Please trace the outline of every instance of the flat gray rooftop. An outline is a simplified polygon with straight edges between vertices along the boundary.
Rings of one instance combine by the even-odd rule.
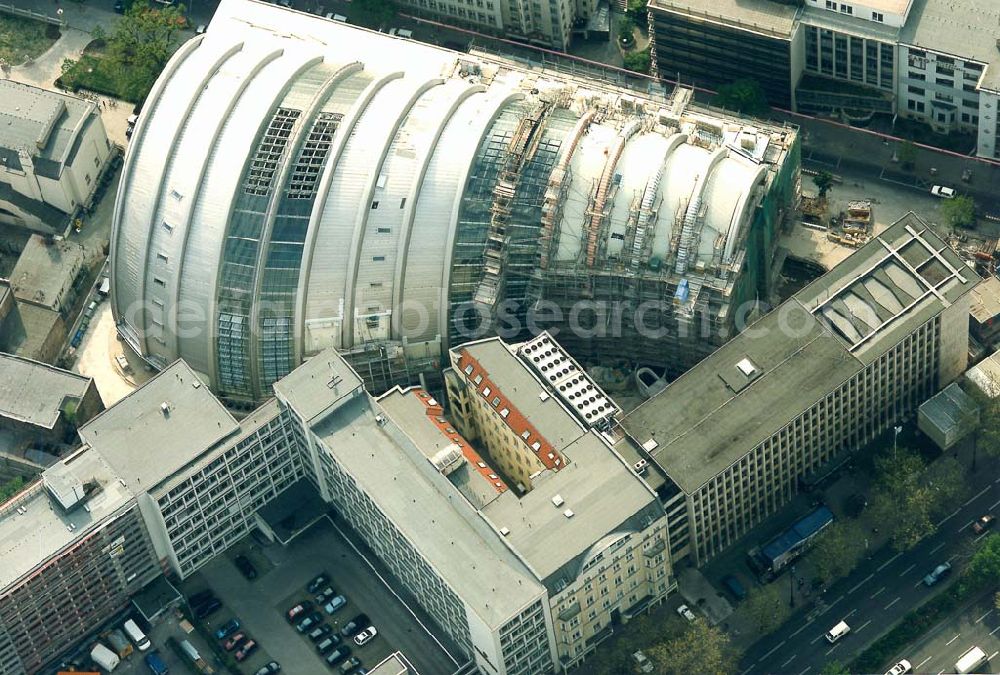
[[[744,29],[751,30],[775,37],[790,38],[794,27],[798,9],[793,6],[768,0],[650,0],[650,6],[684,14],[689,14],[727,25],[737,25]]]
[[[94,526],[129,502],[134,495],[119,482],[116,473],[99,454],[90,450],[83,450],[62,460],[43,472],[43,478],[6,504],[0,514],[0,592],[67,546],[80,539]],[[50,495],[42,482],[49,478],[59,481],[99,486],[84,499],[88,509],[79,506],[66,513]],[[19,514],[17,508],[25,509],[24,514]]]
[[[985,323],[994,318],[1000,313],[1000,280],[995,276],[990,276],[971,291],[970,315],[979,323]]]
[[[974,59],[988,65],[980,85],[995,91],[1000,91],[1000,52],[997,48],[998,28],[1000,24],[1000,4],[994,0],[914,0],[907,23],[899,37],[904,43],[967,59]]]
[[[35,234],[30,237],[19,257],[11,274],[10,283],[18,299],[56,310],[60,309],[59,301],[73,282],[73,277],[85,262],[85,250],[75,242],[66,241],[47,243],[43,236]]]
[[[185,362],[178,360],[78,430],[83,441],[99,452],[122,480],[136,492],[150,490],[227,437],[239,431],[240,426]]]
[[[747,453],[914,330],[970,290],[980,279],[921,221],[910,213],[850,256],[847,260],[779,306],[625,417],[621,425],[637,441],[647,447],[666,473],[689,494]]]
[[[274,384],[274,389],[280,398],[294,407],[307,423],[344,398],[355,395],[362,386],[362,382],[354,370],[332,349],[328,349],[307,360],[311,364],[309,368],[297,368]]]
[[[82,399],[92,382],[90,378],[40,362],[0,353],[0,417],[52,430],[58,420],[64,404],[69,399]]]
[[[607,537],[644,528],[642,515],[657,508],[655,496],[595,432],[588,432],[562,450],[569,460],[561,471],[544,471],[534,482],[534,489],[520,497],[510,490],[485,506],[481,511],[497,530],[507,528],[510,533],[503,538],[553,591],[560,576],[571,582],[576,576],[588,550]]]
[[[529,572],[499,540],[499,535],[491,531],[470,506],[453,493],[454,488],[433,471],[421,453],[391,419],[379,427],[375,419],[377,411],[366,395],[347,401],[314,424],[312,431],[365,492],[377,501],[379,508],[407,539],[486,624],[494,628],[542,595],[542,588]],[[310,369],[311,361],[298,369]]]
[[[61,162],[69,151],[81,126],[91,114],[96,114],[96,104],[77,97],[8,80],[0,80],[0,98],[5,104],[0,109],[0,147],[16,150],[20,148],[26,149],[30,155],[43,157]]]

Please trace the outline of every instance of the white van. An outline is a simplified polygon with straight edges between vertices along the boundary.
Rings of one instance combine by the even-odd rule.
[[[390,35],[408,39],[412,39],[412,31],[405,29],[392,28],[389,32]]]
[[[973,646],[961,656],[959,660],[955,663],[954,668],[956,673],[965,674],[976,672],[979,667],[987,663],[987,655],[982,649],[977,646]]]
[[[123,629],[132,641],[133,641],[140,651],[144,651],[150,648],[151,644],[148,638],[139,627],[133,619],[128,619],[123,625]]]
[[[830,643],[834,643],[850,632],[850,627],[845,621],[841,621],[828,631],[825,636],[826,640]]]
[[[326,18],[338,22],[347,23],[347,17],[343,15],[330,12],[326,16]]]

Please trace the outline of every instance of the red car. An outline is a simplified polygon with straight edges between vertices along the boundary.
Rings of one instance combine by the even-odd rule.
[[[241,645],[245,641],[247,637],[244,632],[238,632],[226,639],[223,646],[226,651],[231,651]]]
[[[257,643],[251,639],[246,642],[235,654],[235,658],[238,662],[242,662],[252,654],[258,647]]]
[[[286,617],[289,622],[293,622],[301,615],[312,607],[312,602],[307,600],[289,609],[286,614]]]

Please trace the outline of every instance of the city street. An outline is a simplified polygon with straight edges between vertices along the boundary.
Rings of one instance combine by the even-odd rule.
[[[984,650],[989,657],[994,672],[1000,664],[995,660],[1000,652],[1000,611],[994,608],[991,592],[968,608],[961,614],[943,622],[920,641],[920,646],[915,649],[911,647],[899,657],[909,660],[917,673],[930,673],[939,675],[952,671],[957,660],[972,646],[977,646]]]
[[[830,587],[815,604],[798,613],[781,628],[754,644],[746,653],[740,665],[742,675],[772,673],[818,673],[828,661],[848,663],[905,615],[954,581],[967,558],[965,543],[974,541],[970,528],[972,520],[988,512],[1000,515],[1000,480],[995,473],[981,468],[970,480],[972,495],[952,513],[937,522],[938,531],[910,551],[898,554],[886,547],[858,567],[853,574]],[[921,580],[938,565],[947,561],[951,563],[956,573],[930,590]],[[831,645],[824,638],[824,634],[842,619],[851,626],[851,633]]]

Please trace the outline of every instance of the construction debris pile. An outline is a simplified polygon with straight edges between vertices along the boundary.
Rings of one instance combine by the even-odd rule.
[[[827,234],[829,240],[839,244],[853,248],[859,248],[869,240],[872,234],[872,205],[870,200],[856,200],[848,202],[848,208],[831,219],[831,227]]]

